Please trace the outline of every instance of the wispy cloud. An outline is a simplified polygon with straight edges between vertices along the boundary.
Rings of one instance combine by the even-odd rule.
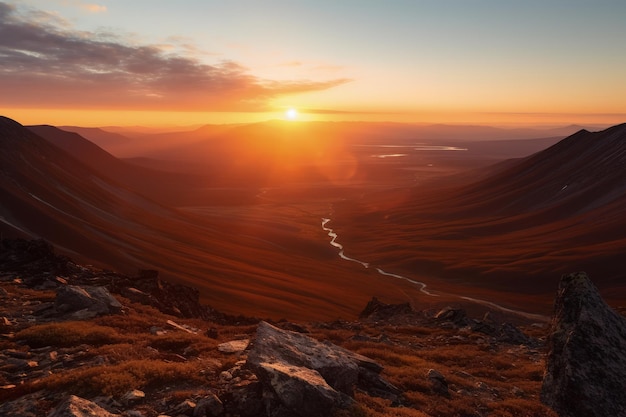
[[[103,5],[93,4],[86,4],[82,3],[78,5],[81,9],[90,13],[102,13],[107,11],[107,7]]]
[[[303,63],[299,61],[290,61],[288,62],[284,62],[277,65],[277,66],[284,67],[299,67],[303,66]]]
[[[87,3],[81,0],[61,0],[60,4],[67,7],[75,7],[80,9],[88,13],[103,13],[107,11],[107,6],[93,3]]]
[[[209,65],[192,56],[170,51],[157,45],[134,45],[122,36],[105,33],[83,32],[72,29],[63,22],[42,12],[21,12],[13,6],[0,1],[0,105],[18,107],[34,107],[124,109],[196,111],[263,111],[270,100],[283,95],[323,90],[347,83],[347,78],[324,81],[272,81],[256,77],[238,63],[226,60]]]

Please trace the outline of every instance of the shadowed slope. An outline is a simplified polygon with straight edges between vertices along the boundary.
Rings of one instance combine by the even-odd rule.
[[[545,150],[523,159],[500,166],[491,177],[461,188],[435,189],[424,186],[401,192],[387,192],[369,196],[356,204],[347,202],[338,206],[335,226],[353,253],[385,265],[393,265],[415,274],[433,275],[474,285],[498,288],[503,291],[542,294],[548,294],[556,277],[571,270],[584,270],[598,277],[600,288],[611,289],[615,298],[623,296],[626,273],[623,267],[623,255],[626,249],[626,123],[595,133],[582,130]]]
[[[120,160],[77,133],[65,131],[52,126],[29,126],[28,129],[60,148],[91,168],[120,183],[124,184],[133,190],[158,202],[170,206],[180,206],[206,203],[210,200],[210,196],[204,195],[202,191],[207,185],[208,179],[188,174],[167,172],[156,169],[145,168]]]

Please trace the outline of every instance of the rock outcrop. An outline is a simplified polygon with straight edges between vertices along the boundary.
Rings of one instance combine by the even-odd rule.
[[[395,304],[388,304],[381,302],[377,297],[373,297],[359,315],[359,319],[382,320],[388,320],[392,317],[397,316],[415,314],[409,303]]]
[[[105,287],[99,287],[66,285],[68,286],[62,286],[58,289],[55,301],[55,309],[60,313],[71,314],[74,319],[84,319],[93,318],[100,315],[119,314],[122,310],[122,306],[117,299],[115,299]]]
[[[57,406],[58,407],[49,413],[48,417],[119,417],[119,414],[114,414],[109,412],[92,402],[74,395],[70,395],[66,400]]]
[[[303,334],[280,329],[262,321],[258,326],[256,336],[248,353],[247,367],[255,373],[263,385],[266,408],[278,410],[267,415],[291,415],[309,417],[328,415],[334,408],[344,408],[352,404],[351,398],[356,387],[369,392],[385,393],[390,397],[396,397],[399,393],[397,389],[380,378],[378,374],[382,371],[382,366],[367,357],[352,352],[330,343],[323,343]]]
[[[564,275],[561,279],[555,304],[555,310],[551,333],[548,340],[548,355],[541,395],[542,402],[554,409],[562,417],[577,417],[626,416],[626,320],[610,308],[604,301],[586,274],[582,272]]]

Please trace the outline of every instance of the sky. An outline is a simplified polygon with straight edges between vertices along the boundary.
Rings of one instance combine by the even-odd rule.
[[[502,125],[611,124],[626,122],[626,0],[536,0],[518,1],[496,0],[188,0],[0,0],[0,113],[24,124],[103,126],[110,125],[186,125],[210,123],[242,123],[287,117],[302,120],[351,120],[426,123],[464,123]]]

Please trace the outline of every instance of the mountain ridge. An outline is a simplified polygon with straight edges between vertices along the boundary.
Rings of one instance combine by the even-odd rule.
[[[516,290],[532,293],[541,292],[552,283],[545,278],[568,272],[564,268],[584,270],[601,277],[600,288],[609,293],[615,289],[614,302],[625,295],[622,255],[626,249],[626,163],[626,123],[598,132],[582,130],[544,150],[524,158],[508,162],[476,182],[467,181],[460,187],[437,188],[415,187],[409,192],[384,191],[366,196],[360,201],[336,204],[337,228],[356,256],[399,268],[405,271],[423,271],[457,280],[483,282],[483,286],[496,287],[505,292],[512,279],[529,284]],[[359,229],[368,228],[373,242],[365,243]],[[397,251],[387,251],[391,241],[397,246]]]

